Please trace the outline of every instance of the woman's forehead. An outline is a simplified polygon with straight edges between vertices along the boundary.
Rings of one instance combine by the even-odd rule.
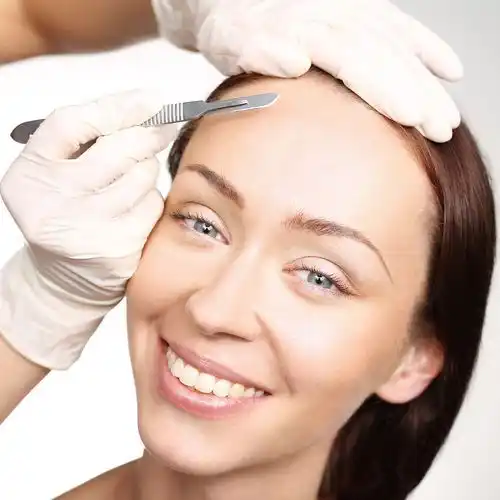
[[[414,198],[420,211],[427,202],[430,188],[424,169],[417,163],[413,154],[396,130],[382,117],[334,83],[332,78],[310,76],[295,80],[280,80],[265,78],[226,92],[223,98],[260,92],[277,91],[280,95],[278,102],[269,108],[239,113],[217,115],[203,119],[183,155],[182,164],[201,163],[233,180],[247,196],[252,196],[252,187],[258,188],[258,197],[268,195],[276,198],[283,191],[299,202],[305,203],[310,198],[331,203],[332,198],[351,196],[355,199],[385,199],[387,203],[400,205],[400,198]]]

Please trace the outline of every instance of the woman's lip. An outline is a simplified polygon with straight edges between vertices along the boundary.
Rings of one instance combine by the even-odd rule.
[[[168,341],[164,340],[174,352],[189,364],[200,371],[228,381],[234,383],[239,383],[248,388],[252,387],[257,390],[261,390],[268,394],[271,394],[271,390],[263,385],[249,379],[225,366],[207,358],[199,356],[193,351],[185,347],[180,345],[174,341]]]
[[[242,411],[247,411],[255,405],[260,403],[268,397],[264,396],[257,397],[225,398],[218,397],[212,394],[203,394],[185,386],[172,374],[168,366],[168,362],[163,349],[160,345],[158,359],[159,375],[158,386],[159,392],[162,398],[168,401],[177,408],[193,415],[206,419],[212,420],[225,418],[237,415]]]

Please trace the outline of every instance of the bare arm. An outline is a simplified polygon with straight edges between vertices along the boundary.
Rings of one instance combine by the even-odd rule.
[[[74,52],[93,52],[112,49],[156,36],[157,31],[156,22],[150,0],[0,0],[0,64],[41,55]]]
[[[0,384],[0,423],[2,423],[16,407],[44,377],[48,374],[49,370],[33,363],[24,358],[10,347],[0,335],[0,365],[1,369]]]

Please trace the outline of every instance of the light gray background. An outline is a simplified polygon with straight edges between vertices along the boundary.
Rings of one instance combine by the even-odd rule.
[[[46,500],[105,470],[137,456],[142,448],[136,432],[135,399],[128,360],[125,332],[124,309],[121,305],[109,315],[77,365],[64,374],[53,373],[19,408],[0,429],[0,498],[11,500]],[[20,148],[8,138],[11,128],[21,121],[44,116],[55,107],[134,87],[161,85],[170,101],[201,98],[222,79],[201,57],[179,51],[161,42],[154,42],[102,55],[51,57],[0,67],[0,176],[4,173]],[[500,286],[495,275],[487,322],[485,339],[472,389],[449,441],[430,473],[412,497],[416,500],[500,500]],[[498,95],[500,79],[500,4],[494,0],[400,0],[395,3],[436,31],[454,47],[464,62],[466,75],[462,83],[452,85],[451,90],[473,131],[482,145],[495,179],[496,192],[499,187],[500,142],[498,138],[500,107]],[[4,207],[0,205],[0,265],[23,243],[20,236]],[[168,181],[163,177],[163,190],[168,189]]]

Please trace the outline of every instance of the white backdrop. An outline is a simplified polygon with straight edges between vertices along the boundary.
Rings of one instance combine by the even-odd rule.
[[[127,352],[124,304],[120,304],[106,319],[77,364],[66,373],[52,373],[0,428],[0,500],[47,500],[106,470],[138,456],[141,452],[141,444],[136,430],[135,397]],[[40,58],[0,67],[0,177],[21,148],[9,138],[11,129],[22,121],[46,116],[54,107],[78,102],[125,89],[148,86],[160,87],[171,102],[203,98],[223,78],[200,56],[183,52],[157,41],[105,54]],[[496,278],[491,298],[484,345],[472,390],[448,443],[432,470],[413,496],[412,500],[497,500],[500,496],[500,349],[500,286]],[[500,31],[497,26],[500,10],[494,0],[462,1],[440,0],[421,0],[417,3],[406,0],[395,2],[437,31],[451,43],[463,59],[467,71],[465,80],[452,88],[452,92],[484,148],[498,186],[500,105],[497,93],[500,80]],[[0,204],[0,265],[23,243],[4,206]],[[162,190],[169,190],[166,174],[162,180]]]

